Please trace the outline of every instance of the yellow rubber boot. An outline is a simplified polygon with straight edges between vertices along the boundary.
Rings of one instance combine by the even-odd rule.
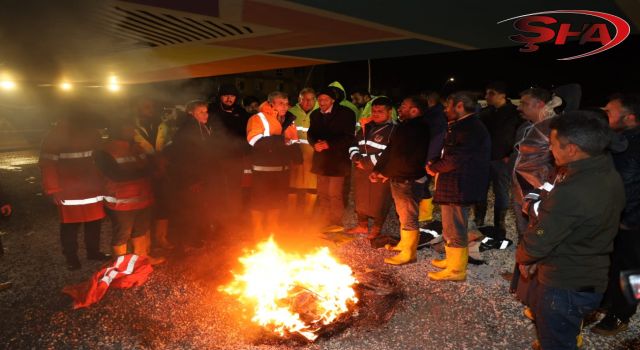
[[[399,254],[393,257],[384,259],[384,263],[395,265],[400,265],[415,262],[417,258],[417,249],[419,237],[419,232],[416,230],[401,230],[401,243],[403,243]]]
[[[171,250],[175,247],[167,240],[168,224],[168,220],[164,219],[155,221],[155,232],[154,230],[155,237],[155,241],[158,248]]]
[[[133,247],[133,253],[137,255],[147,257],[151,265],[156,265],[164,263],[167,260],[163,257],[153,257],[149,255],[150,241],[150,235],[148,232],[145,235],[133,238],[131,240]]]
[[[419,221],[422,222],[432,221],[433,219],[433,211],[434,207],[432,198],[427,198],[429,199],[422,199],[419,204]]]
[[[431,264],[436,267],[438,268],[445,269],[447,266],[447,258],[445,253],[445,258],[443,259],[435,259],[431,260]],[[445,248],[446,250],[446,247]]]
[[[121,244],[123,245],[112,246],[113,254],[114,257],[125,255],[127,254],[127,244]]]
[[[317,198],[317,194],[309,193],[305,193],[305,197],[304,216],[308,217],[313,214],[314,211]]]
[[[466,278],[466,271],[468,259],[468,248],[458,248],[445,246],[447,266],[444,270],[436,272],[429,272],[428,275],[429,279],[434,280],[457,281],[464,281]]]
[[[403,247],[407,244],[403,241],[402,229],[401,232],[401,236],[400,234],[401,239],[400,240],[395,246],[390,244],[385,244],[385,249],[391,251],[402,251]]]

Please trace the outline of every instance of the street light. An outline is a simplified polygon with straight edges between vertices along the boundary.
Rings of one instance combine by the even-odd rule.
[[[14,81],[7,79],[0,81],[0,88],[2,88],[4,90],[12,90],[16,88],[16,85]]]
[[[64,91],[68,91],[72,90],[73,86],[70,82],[63,81],[65,82],[60,83],[59,88]]]
[[[120,90],[120,86],[118,83],[118,78],[114,75],[113,75],[109,77],[109,81],[107,87],[107,89],[111,91],[112,92],[116,92]]]

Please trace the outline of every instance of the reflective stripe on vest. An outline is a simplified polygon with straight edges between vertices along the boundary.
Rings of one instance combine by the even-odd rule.
[[[298,126],[297,125],[296,130],[304,132],[308,132],[309,128],[304,127],[300,126]]]
[[[104,197],[102,196],[95,196],[97,197],[93,197],[84,199],[81,199],[61,200],[61,205],[71,206],[80,205],[92,204],[97,203],[102,201]]]
[[[371,141],[360,140],[358,143],[360,145],[364,145],[366,142],[366,145],[383,150],[386,149],[387,146],[383,144],[378,143]]]
[[[257,141],[264,137],[270,136],[270,127],[265,115],[261,112],[256,115],[260,118],[260,119],[263,125],[263,127],[264,131],[260,134],[256,135],[250,140],[249,141],[249,145],[254,146]]]
[[[270,136],[270,129],[269,124],[267,120],[265,115],[261,112],[257,114],[259,117],[263,125],[264,130],[262,134],[266,137],[266,136]]]

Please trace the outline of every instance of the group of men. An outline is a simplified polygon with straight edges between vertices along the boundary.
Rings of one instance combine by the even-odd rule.
[[[146,118],[141,107],[134,123],[120,122],[114,127],[106,144],[94,133],[87,132],[86,119],[70,116],[56,127],[43,143],[41,162],[45,190],[60,208],[62,250],[71,269],[79,268],[76,239],[79,223],[84,223],[87,252],[89,259],[108,258],[98,250],[100,220],[108,213],[113,223],[113,254],[126,254],[129,239],[136,254],[148,255],[152,225],[160,246],[198,247],[218,231],[236,239],[250,231],[256,241],[285,228],[292,216],[319,224],[324,232],[346,231],[373,240],[383,234],[383,226],[392,202],[400,222],[399,243],[385,246],[397,255],[383,259],[387,264],[400,265],[417,261],[420,221],[431,220],[432,202],[440,206],[445,256],[430,263],[441,270],[427,274],[430,280],[465,281],[469,255],[468,224],[472,210],[476,226],[484,226],[489,185],[495,194],[493,234],[482,242],[486,249],[508,246],[505,221],[512,194],[518,241],[512,285],[536,322],[539,344],[543,349],[576,348],[585,314],[599,307],[605,291],[606,316],[594,329],[610,335],[624,329],[636,307],[626,302],[617,283],[618,271],[639,267],[638,183],[640,168],[638,160],[638,98],[632,94],[613,97],[603,112],[578,110],[579,87],[571,86],[553,92],[534,87],[521,92],[518,108],[510,102],[504,83],[488,84],[485,96],[488,106],[480,110],[476,94],[459,90],[441,101],[434,93],[405,97],[396,110],[391,99],[358,91],[348,102],[344,88],[337,81],[317,91],[307,87],[298,94],[298,103],[290,108],[287,93],[273,91],[252,115],[240,103],[239,91],[232,85],[221,85],[215,102],[193,101],[186,105],[187,116],[169,142],[165,124],[158,119]],[[345,230],[343,226],[345,203],[353,173],[357,226]],[[170,244],[166,239],[167,229],[174,234]]]

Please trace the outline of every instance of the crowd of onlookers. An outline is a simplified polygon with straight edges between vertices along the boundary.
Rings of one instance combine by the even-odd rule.
[[[234,85],[221,85],[213,101],[195,100],[187,103],[178,124],[161,119],[155,102],[148,97],[134,100],[132,117],[109,119],[108,138],[103,138],[87,114],[77,110],[64,114],[43,141],[40,159],[43,187],[59,209],[61,246],[70,270],[80,269],[77,235],[82,226],[88,259],[104,260],[131,252],[148,258],[152,264],[164,263],[163,253],[201,248],[205,242],[222,238],[258,241],[279,230],[296,230],[302,234],[315,224],[319,231],[361,235],[377,246],[397,253],[383,260],[392,266],[416,262],[421,227],[433,220],[434,204],[439,206],[445,257],[430,262],[440,270],[427,274],[434,281],[465,281],[469,256],[469,219],[486,234],[480,249],[504,249],[512,244],[505,221],[510,209],[515,215],[517,244],[515,267],[511,279],[511,290],[526,307],[525,314],[536,322],[538,341],[535,346],[548,350],[580,347],[582,327],[602,312],[606,315],[591,331],[611,336],[626,329],[637,305],[626,298],[618,282],[620,271],[640,268],[640,132],[637,117],[640,112],[640,97],[632,94],[613,95],[604,108],[580,109],[581,86],[574,84],[551,89],[530,88],[521,92],[517,106],[507,97],[507,86],[501,82],[488,83],[484,95],[486,107],[480,108],[477,92],[459,91],[443,97],[429,91],[396,101],[361,90],[347,95],[340,82],[318,89],[306,88],[300,91],[293,107],[286,92],[271,92],[265,101],[241,96]],[[111,254],[100,252],[100,224],[107,215],[112,223]],[[343,219],[347,198],[353,192],[357,224],[345,229]],[[383,225],[392,207],[400,220],[400,233],[383,232]],[[488,191],[493,191],[493,227],[485,225]]]

